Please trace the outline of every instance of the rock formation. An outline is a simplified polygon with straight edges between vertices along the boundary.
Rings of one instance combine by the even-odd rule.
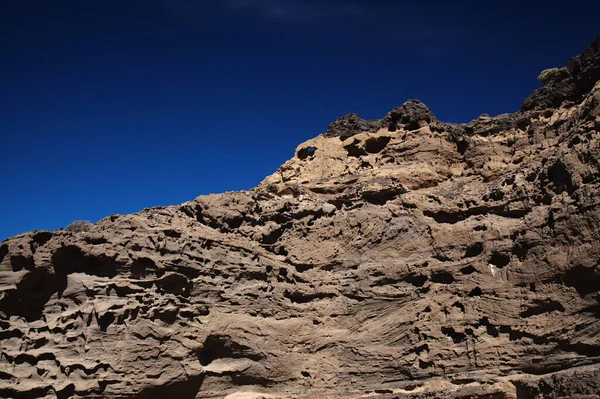
[[[531,95],[518,113],[478,119],[463,125],[440,122],[425,105],[412,99],[377,121],[364,121],[353,113],[331,124],[327,133],[299,145],[295,156],[253,190],[200,197],[183,205],[147,209],[132,215],[112,215],[94,224],[89,231],[35,231],[7,239],[0,244],[0,398],[379,398],[599,398],[600,394],[600,61],[599,40],[568,64],[562,81],[552,80]]]

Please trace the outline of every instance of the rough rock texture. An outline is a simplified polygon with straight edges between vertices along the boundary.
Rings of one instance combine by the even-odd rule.
[[[361,118],[355,113],[351,113],[336,120],[330,124],[326,133],[325,136],[330,137],[340,137],[341,139],[345,139],[358,133],[367,132],[375,132],[379,129],[380,125],[379,121],[375,121],[365,120]]]
[[[600,398],[600,81],[574,102],[572,97],[558,105],[538,100],[531,110],[456,125],[439,122],[424,105],[414,100],[396,108],[380,121],[364,121],[354,115],[331,125],[328,133],[300,145],[295,156],[254,190],[201,197],[182,205],[147,209],[136,214],[106,217],[86,232],[38,231],[10,238],[0,244],[0,397],[13,398],[335,398]],[[599,63],[580,56],[583,74]],[[588,80],[572,68],[574,82]]]
[[[560,106],[563,101],[573,101],[577,102],[591,90],[595,84],[600,78],[600,35],[583,53],[575,57],[549,81],[537,90],[523,102],[521,109],[523,111],[534,109],[542,109]]]

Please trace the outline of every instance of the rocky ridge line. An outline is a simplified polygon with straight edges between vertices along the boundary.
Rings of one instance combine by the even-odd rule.
[[[326,133],[298,146],[295,156],[253,190],[200,197],[181,205],[148,209],[132,215],[110,215],[85,232],[37,231],[10,238],[0,243],[0,397],[13,398],[255,398],[600,398],[600,124],[599,39],[566,66],[570,76],[548,82],[528,98],[519,113],[480,118],[465,125],[440,123],[425,105],[412,99],[377,121],[364,121],[353,113],[332,123]]]

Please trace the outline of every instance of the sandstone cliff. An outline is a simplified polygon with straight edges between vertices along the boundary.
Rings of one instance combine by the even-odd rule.
[[[379,120],[365,121],[353,113],[332,123],[326,133],[298,146],[295,156],[254,190],[199,197],[181,205],[148,209],[132,215],[112,215],[98,222],[88,232],[38,231],[13,237],[0,244],[0,397],[13,398],[379,398],[600,398],[600,65],[600,37],[581,55],[573,59],[562,73],[532,94],[518,113],[480,118],[464,125],[441,123],[424,104],[411,99]]]

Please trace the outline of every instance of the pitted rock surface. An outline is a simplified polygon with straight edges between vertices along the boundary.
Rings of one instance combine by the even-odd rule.
[[[347,115],[337,119],[328,126],[328,130],[325,134],[326,137],[340,137],[341,139],[345,139],[359,133],[366,132],[376,132],[380,127],[379,121],[364,120],[355,113],[351,113]]]
[[[85,232],[37,231],[10,238],[0,243],[0,397],[13,398],[388,398],[600,398],[600,82],[596,82],[577,101],[490,118],[485,116],[465,125],[441,123],[422,102],[409,101],[379,121],[363,121],[355,115],[338,124],[349,129],[321,135],[298,146],[295,156],[253,190],[204,196],[180,205],[147,209],[132,215],[110,215]]]

